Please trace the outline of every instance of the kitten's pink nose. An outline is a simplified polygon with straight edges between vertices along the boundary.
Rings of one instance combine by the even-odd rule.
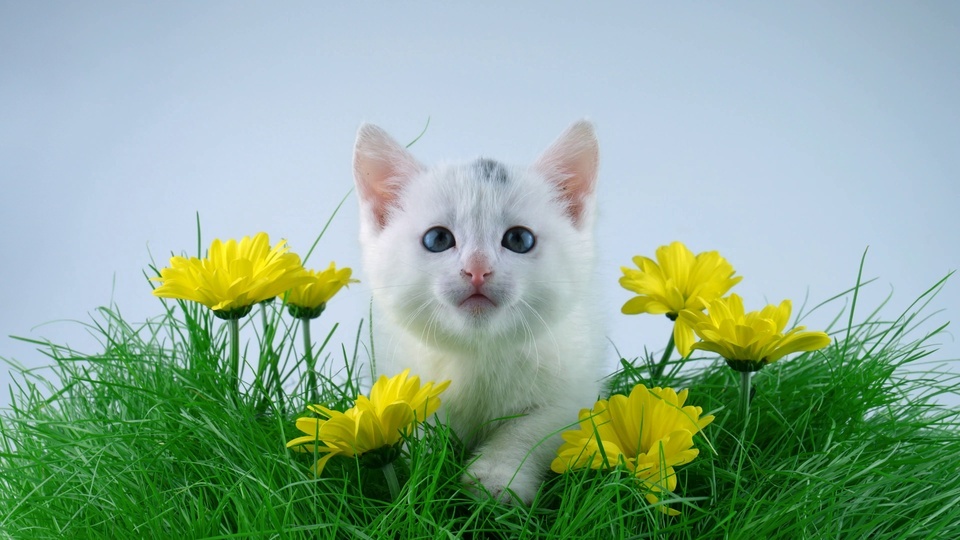
[[[492,270],[488,266],[480,264],[472,264],[461,271],[462,275],[470,280],[471,284],[476,288],[478,288],[484,284],[488,277],[492,274]]]

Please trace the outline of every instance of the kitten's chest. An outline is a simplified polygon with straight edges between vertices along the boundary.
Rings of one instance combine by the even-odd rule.
[[[520,351],[502,351],[456,355],[425,351],[423,371],[430,373],[434,380],[450,380],[451,384],[441,397],[443,410],[453,428],[465,439],[480,437],[484,425],[499,419],[523,414],[543,401],[543,394],[548,391],[549,381],[539,372],[536,359],[527,357]]]

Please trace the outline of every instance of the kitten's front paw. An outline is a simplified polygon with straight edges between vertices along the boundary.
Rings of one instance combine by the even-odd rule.
[[[507,504],[514,504],[518,502],[528,505],[532,502],[541,484],[540,478],[536,475],[532,475],[522,469],[518,471],[516,467],[497,462],[492,459],[485,459],[481,456],[471,465],[463,476],[462,481],[468,490],[478,496],[488,496],[494,499]]]

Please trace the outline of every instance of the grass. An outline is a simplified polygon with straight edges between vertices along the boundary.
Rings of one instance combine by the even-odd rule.
[[[355,459],[333,459],[319,480],[308,472],[314,456],[286,451],[284,442],[298,435],[292,423],[305,407],[301,368],[294,347],[296,329],[275,313],[268,322],[276,336],[270,347],[246,349],[244,356],[253,364],[275,359],[279,384],[249,389],[239,398],[230,392],[224,370],[226,332],[204,309],[174,304],[157,321],[131,326],[115,310],[101,309],[93,328],[102,340],[102,352],[89,356],[49,343],[36,343],[52,359],[49,370],[19,370],[12,388],[12,405],[0,415],[0,538],[535,538],[960,538],[960,422],[957,411],[936,404],[937,397],[960,392],[957,377],[931,366],[932,340],[943,328],[927,331],[926,306],[943,282],[937,284],[893,321],[882,320],[875,311],[858,322],[853,307],[839,316],[832,346],[771,365],[756,375],[750,420],[745,426],[736,415],[738,376],[715,360],[698,369],[671,365],[662,383],[690,389],[689,401],[717,418],[695,442],[702,452],[694,462],[679,468],[679,488],[665,500],[683,513],[670,518],[648,504],[634,481],[618,471],[550,475],[531,507],[506,506],[467,494],[458,483],[470,457],[443,426],[427,427],[406,443],[405,458],[397,463],[402,492],[392,502],[381,471],[360,466]],[[335,350],[328,334],[323,350],[326,361],[321,393],[326,404],[343,408],[359,393],[366,328],[359,325],[355,339]],[[626,392],[636,383],[649,383],[645,360],[621,361],[622,368],[608,379],[610,392]],[[247,318],[245,332],[262,336],[258,316]]]

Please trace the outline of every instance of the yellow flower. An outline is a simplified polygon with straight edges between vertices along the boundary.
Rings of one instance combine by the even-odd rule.
[[[638,269],[622,267],[623,277],[618,281],[622,287],[639,295],[627,301],[622,308],[623,314],[665,314],[674,322],[674,340],[680,354],[685,357],[690,354],[694,338],[693,332],[685,322],[677,318],[682,310],[703,310],[709,302],[724,295],[730,288],[741,281],[742,276],[733,277],[734,268],[715,250],[694,255],[681,241],[656,249],[656,262],[646,257],[637,256],[632,259]]]
[[[151,278],[162,283],[153,292],[154,296],[195,301],[212,309],[217,316],[226,319],[235,319],[247,314],[252,306],[258,302],[274,297],[299,284],[309,281],[309,277],[304,271],[297,255],[290,252],[285,241],[281,241],[271,249],[267,233],[260,232],[252,238],[244,237],[238,242],[232,239],[225,242],[215,239],[209,249],[207,257],[203,259],[174,256],[170,260],[170,267],[162,269],[160,277]]]
[[[436,412],[440,405],[438,395],[450,385],[449,380],[439,384],[429,382],[421,387],[419,377],[409,377],[409,369],[391,378],[382,375],[370,391],[370,398],[358,395],[354,407],[344,412],[334,411],[319,405],[308,406],[310,410],[327,418],[302,417],[297,420],[296,425],[299,430],[307,434],[289,441],[286,446],[299,451],[325,453],[313,467],[317,475],[321,474],[328,460],[335,455],[358,456],[368,453],[381,451],[383,463],[377,462],[376,467],[391,462],[399,455],[397,449],[405,435],[409,435],[415,425],[424,421]]]
[[[805,332],[803,325],[784,332],[791,313],[791,302],[785,299],[779,306],[769,305],[758,311],[745,313],[742,300],[738,295],[732,294],[729,298],[712,300],[709,305],[707,314],[696,311],[686,310],[680,314],[680,319],[690,325],[702,341],[694,344],[692,348],[714,352],[725,358],[728,364],[734,369],[741,372],[751,372],[756,371],[788,354],[795,352],[817,350],[830,344],[830,337],[823,332]]]
[[[427,383],[421,387],[419,376],[409,377],[410,370],[406,369],[401,373],[391,378],[382,375],[371,389],[368,402],[371,408],[382,418],[388,417],[391,408],[396,407],[403,409],[408,406],[410,413],[409,420],[405,420],[408,425],[413,421],[415,416],[417,422],[421,422],[433,415],[438,409],[441,403],[437,396],[450,385],[450,380],[438,384],[431,382]],[[359,399],[366,399],[360,396],[356,405],[361,406]],[[404,420],[399,420],[395,423],[402,424]]]
[[[560,473],[583,468],[602,469],[623,466],[649,491],[645,498],[653,505],[659,501],[657,493],[664,490],[675,491],[677,483],[674,467],[691,462],[700,453],[693,445],[692,437],[714,419],[713,415],[701,417],[702,411],[700,407],[684,405],[687,395],[687,389],[677,393],[671,388],[649,388],[637,384],[628,396],[615,395],[606,400],[597,401],[592,410],[584,409],[579,413],[580,427],[561,434],[564,441],[551,465],[553,471]],[[665,512],[674,515],[680,512],[663,507]]]
[[[332,261],[328,268],[322,271],[310,270],[305,270],[312,280],[301,284],[288,291],[286,298],[288,309],[293,316],[299,318],[316,318],[322,313],[328,301],[342,288],[358,281],[351,278],[352,270],[348,267],[337,269]]]

